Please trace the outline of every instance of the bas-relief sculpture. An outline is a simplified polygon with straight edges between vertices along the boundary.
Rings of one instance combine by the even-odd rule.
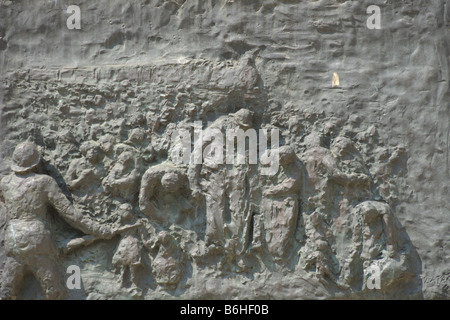
[[[39,146],[35,135],[29,135],[26,142],[18,143],[10,159],[11,172],[0,181],[4,201],[6,262],[2,276],[2,297],[6,299],[18,298],[23,287],[25,270],[29,270],[38,281],[44,297],[51,299],[65,298],[69,292],[64,286],[63,261],[76,261],[78,252],[94,247],[102,240],[113,244],[108,260],[102,262],[103,271],[113,273],[121,297],[135,298],[164,297],[196,297],[197,281],[211,272],[219,277],[241,276],[250,279],[257,273],[265,276],[272,273],[287,274],[294,278],[314,280],[345,295],[364,294],[365,270],[374,264],[381,268],[382,281],[385,286],[396,281],[404,285],[414,280],[415,272],[408,241],[395,219],[392,209],[378,194],[370,171],[356,142],[344,135],[346,123],[341,119],[317,114],[313,124],[306,117],[295,123],[304,127],[305,133],[278,148],[279,168],[275,174],[263,175],[259,164],[216,164],[213,157],[205,157],[202,164],[174,164],[170,158],[170,148],[177,148],[175,140],[168,138],[177,129],[169,123],[160,125],[158,130],[148,126],[144,116],[137,123],[121,116],[104,120],[98,125],[109,129],[99,131],[93,139],[90,126],[76,138],[88,139],[80,144],[72,143],[76,136],[57,142],[50,149],[46,143]],[[249,128],[260,121],[258,112],[243,108],[211,119],[206,127],[223,133],[230,128]],[[48,217],[49,206],[53,208],[64,221],[86,235],[66,240],[59,250],[55,245],[52,222]],[[111,279],[97,285],[95,294],[85,293],[87,298],[107,298]],[[67,155],[69,164],[55,169],[50,158]],[[90,111],[90,113],[115,110],[110,103]],[[212,136],[206,134],[200,142],[203,151],[211,141]],[[137,146],[131,137],[139,131],[143,137]],[[41,160],[42,149],[48,160],[47,169]],[[83,121],[69,116],[66,121]],[[152,152],[147,158],[142,155],[146,152]],[[63,153],[59,149],[74,151]]]
[[[239,42],[229,42],[238,54],[231,57],[197,58],[145,64],[138,70],[126,65],[104,67],[94,70],[75,69],[55,74],[46,70],[35,70],[29,73],[13,72],[2,82],[3,102],[1,144],[0,223],[3,249],[0,253],[0,299],[164,299],[241,298],[290,299],[315,298],[422,298],[421,275],[422,263],[406,230],[397,217],[413,194],[407,182],[411,153],[407,144],[390,145],[374,121],[368,121],[355,112],[326,108],[324,99],[286,100],[278,90],[280,86],[290,87],[283,71],[277,76],[267,74],[270,64],[261,69],[262,62],[283,60],[277,54],[264,52],[266,47],[250,45],[241,51]],[[228,129],[280,129],[279,170],[271,175],[263,174],[264,164],[218,164],[206,156],[201,164],[177,164],[172,156],[180,147],[173,137],[179,129],[193,130],[197,121],[202,121],[204,129],[225,134]],[[80,266],[83,286],[80,290],[69,290],[65,284],[69,265]],[[380,270],[380,289],[367,288],[367,275],[374,266]],[[191,146],[206,150],[215,137],[212,133]],[[306,105],[317,100],[319,107]],[[349,98],[345,103],[359,105]],[[328,90],[341,90],[338,85]]]
[[[103,239],[109,239],[122,229],[127,228],[115,228],[111,225],[103,225],[79,213],[61,191],[54,179],[44,174],[35,174],[34,169],[40,164],[40,156],[34,144],[26,141],[16,147],[13,154],[12,174],[2,179],[1,184],[2,193],[5,200],[7,219],[4,242],[8,258],[5,264],[2,275],[2,286],[7,298],[16,298],[19,292],[25,268],[29,269],[39,282],[46,297],[50,299],[65,298],[65,290],[61,273],[58,263],[58,253],[53,242],[51,232],[51,224],[47,216],[47,207],[52,206],[68,224],[85,233]]]

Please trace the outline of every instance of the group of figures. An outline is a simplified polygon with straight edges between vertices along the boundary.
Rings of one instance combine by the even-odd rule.
[[[379,139],[376,128],[357,117],[340,117],[287,108],[267,99],[251,59],[242,59],[237,66],[215,66],[215,82],[205,89],[193,89],[190,85],[155,89],[147,86],[135,87],[127,80],[111,85],[64,85],[59,82],[35,83],[18,82],[17,89],[34,93],[28,103],[2,119],[9,129],[1,146],[10,169],[0,168],[0,213],[3,221],[4,248],[7,256],[2,269],[0,295],[2,299],[20,298],[26,273],[31,273],[40,284],[44,296],[50,299],[61,299],[67,296],[63,266],[77,264],[85,251],[101,252],[100,243],[111,244],[115,249],[100,264],[104,272],[114,274],[119,286],[132,297],[146,297],[158,289],[179,296],[197,283],[212,275],[224,279],[238,275],[251,279],[257,274],[267,276],[274,272],[289,275],[290,279],[307,279],[335,292],[364,293],[367,271],[376,265],[381,271],[382,291],[406,283],[416,274],[409,239],[392,213],[400,202],[396,184],[405,173],[407,154],[403,147],[386,147]],[[202,121],[203,129],[224,134],[230,129],[278,129],[280,133],[279,170],[270,174],[262,174],[265,165],[245,163],[221,164],[206,152],[201,162],[178,163],[173,156],[180,148],[179,131],[193,132],[196,121]],[[214,135],[205,134],[202,139],[192,142],[192,146],[205,152],[215,139]],[[197,297],[194,288],[191,297]]]
[[[47,299],[64,298],[66,292],[58,260],[60,254],[68,254],[99,239],[107,240],[121,235],[111,263],[121,277],[122,285],[126,285],[125,275],[129,274],[134,287],[138,287],[140,271],[144,263],[143,250],[158,251],[151,263],[154,277],[159,286],[175,288],[183,276],[184,262],[192,260],[199,264],[207,263],[209,256],[222,256],[219,267],[228,272],[249,272],[245,257],[252,256],[269,257],[273,263],[288,268],[292,261],[326,285],[335,285],[344,290],[363,285],[364,270],[375,264],[380,266],[397,264],[391,272],[407,268],[407,255],[402,251],[400,233],[391,208],[374,190],[374,181],[357,146],[346,135],[335,135],[337,119],[325,121],[321,130],[313,130],[297,144],[293,142],[279,147],[279,171],[274,175],[260,175],[260,165],[242,164],[238,165],[218,164],[206,157],[201,164],[174,164],[169,157],[158,161],[159,156],[149,141],[142,151],[134,142],[144,143],[145,130],[141,128],[130,129],[130,138],[123,143],[115,143],[113,134],[82,143],[80,149],[81,157],[72,161],[59,185],[53,177],[38,172],[45,171],[37,146],[31,142],[19,143],[12,154],[11,173],[2,179],[0,187],[8,222],[5,228],[5,245],[8,257],[2,276],[2,293],[5,298],[16,298],[20,292],[25,268],[29,269],[40,283]],[[53,207],[65,222],[85,235],[67,241],[58,249],[53,239],[51,222],[48,217],[48,206]],[[209,128],[216,128],[223,132],[230,128],[250,129],[254,122],[252,110],[242,109],[237,112],[221,116],[209,124]],[[190,255],[172,235],[173,226],[197,233],[197,253]],[[165,137],[168,148],[176,148],[176,141]],[[201,141],[203,150],[213,138],[208,136]],[[390,166],[399,156],[398,151],[384,166]],[[146,161],[153,162],[146,170],[142,169]]]

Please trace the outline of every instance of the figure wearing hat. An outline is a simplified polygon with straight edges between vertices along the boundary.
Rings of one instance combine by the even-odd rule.
[[[7,220],[5,236],[5,248],[8,256],[1,279],[2,289],[0,293],[1,299],[16,299],[20,292],[22,281],[25,271],[30,271],[40,284],[43,292],[47,299],[63,299],[66,295],[63,279],[59,271],[58,252],[52,238],[50,221],[47,215],[48,207],[52,206],[66,222],[75,228],[92,237],[106,239],[111,238],[123,229],[112,229],[82,215],[74,209],[71,203],[62,192],[54,179],[47,175],[34,173],[40,162],[40,156],[35,144],[28,142],[18,144],[13,153],[11,168],[13,172],[0,181],[0,190],[5,201],[7,212]]]
[[[228,237],[237,238],[243,226],[244,215],[242,210],[245,206],[245,196],[242,192],[247,181],[248,164],[233,165],[231,172],[229,173],[223,157],[224,152],[228,156],[223,142],[223,134],[227,134],[227,139],[232,139],[233,147],[237,130],[243,131],[251,128],[253,123],[253,112],[247,109],[241,109],[234,113],[221,116],[212,122],[202,133],[202,138],[195,142],[194,150],[188,171],[188,175],[193,197],[198,199],[204,197],[206,208],[206,219],[205,244],[212,252],[216,248],[223,248]],[[200,164],[195,160],[197,156],[197,149],[202,156]],[[226,213],[230,209],[231,221],[227,224]],[[231,199],[227,199],[229,189],[231,193]],[[234,148],[231,155],[235,157]],[[229,202],[230,207],[226,208]]]

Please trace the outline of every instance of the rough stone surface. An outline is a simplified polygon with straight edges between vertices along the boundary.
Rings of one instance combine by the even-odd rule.
[[[450,165],[449,54],[450,1],[254,0],[95,1],[81,3],[81,30],[66,28],[68,2],[59,1],[0,1],[0,298],[51,299],[260,299],[409,298],[448,299],[450,280]],[[207,159],[201,164],[178,165],[172,158],[180,144],[172,137],[182,129],[192,130],[196,121],[202,121],[204,127],[225,133],[229,128],[280,129],[279,172],[264,176],[261,164],[218,165]],[[82,289],[69,290],[65,285],[70,265],[81,267]],[[368,5],[381,7],[381,30],[367,29]],[[367,278],[373,268],[380,270],[380,289],[368,289]],[[208,135],[198,147],[205,148],[214,138]]]

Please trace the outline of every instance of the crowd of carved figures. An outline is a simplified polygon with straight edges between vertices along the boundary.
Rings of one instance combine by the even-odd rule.
[[[383,147],[374,125],[367,125],[358,117],[335,117],[321,113],[302,112],[300,104],[295,112],[285,113],[272,101],[265,102],[273,108],[271,117],[265,116],[265,105],[252,104],[251,95],[262,101],[256,79],[242,95],[230,101],[219,92],[202,100],[201,94],[189,87],[166,86],[164,90],[148,89],[125,80],[114,85],[76,85],[68,87],[58,82],[50,82],[44,89],[39,81],[34,89],[42,94],[3,121],[27,126],[24,130],[11,129],[4,146],[8,151],[9,171],[2,173],[0,197],[2,214],[7,217],[4,241],[8,256],[2,275],[2,294],[8,298],[16,297],[21,287],[23,268],[30,268],[48,298],[62,298],[67,294],[59,264],[62,255],[70,255],[99,241],[118,239],[111,263],[125,287],[129,278],[134,289],[138,291],[143,268],[149,269],[158,286],[173,290],[185,276],[186,264],[195,264],[199,268],[214,267],[225,274],[256,272],[249,267],[259,263],[259,269],[284,268],[316,279],[324,285],[346,290],[363,290],[365,270],[374,264],[383,269],[408,270],[408,249],[403,246],[405,240],[393,212],[397,204],[395,178],[405,173],[406,149]],[[261,175],[261,164],[218,164],[205,158],[201,164],[178,164],[171,159],[171,150],[177,147],[172,137],[181,127],[192,131],[194,121],[202,120],[205,128],[215,128],[224,133],[228,128],[275,128],[280,130],[279,169],[275,174]],[[57,241],[48,214],[49,206],[69,225],[80,232],[76,237]],[[252,69],[244,65],[239,72],[253,80]],[[217,257],[217,264],[211,267],[211,257]],[[202,140],[203,149],[212,141]],[[147,96],[153,97],[152,103],[147,103]]]

